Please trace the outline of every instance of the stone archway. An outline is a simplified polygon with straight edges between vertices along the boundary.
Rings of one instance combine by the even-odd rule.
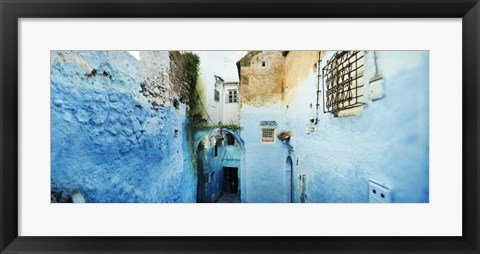
[[[240,145],[243,153],[245,151],[245,147],[244,142],[240,137],[239,130],[235,131],[225,128],[212,127],[212,128],[207,129],[199,131],[197,131],[194,135],[194,147],[197,148],[201,141],[207,136],[211,133],[215,131],[221,131],[232,134],[233,135]]]

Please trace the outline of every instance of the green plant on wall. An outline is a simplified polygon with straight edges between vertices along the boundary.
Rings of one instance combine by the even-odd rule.
[[[187,129],[188,141],[190,149],[190,154],[193,155],[195,147],[193,147],[195,126],[197,121],[196,119],[199,111],[199,106],[201,98],[198,94],[197,89],[197,85],[199,72],[200,60],[199,56],[193,53],[189,52],[186,55],[187,68],[186,71],[186,82],[188,83],[190,92],[189,95],[189,110],[188,114],[189,122]],[[196,169],[196,160],[192,155],[191,158],[192,169]],[[196,170],[193,171],[196,172]]]
[[[232,131],[236,131],[240,130],[240,126],[238,125],[233,124],[229,124],[227,125],[220,125],[219,127],[224,129],[228,129]]]
[[[197,85],[198,76],[199,70],[200,60],[199,56],[190,52],[186,54],[187,60],[187,81],[189,85],[190,91],[190,111],[189,114],[192,119],[194,112],[198,111],[196,110],[198,106],[200,98],[196,89]]]
[[[206,123],[200,123],[202,124],[197,124],[193,127],[195,131],[199,131],[213,129],[219,128],[220,129],[227,129],[232,131],[236,131],[240,130],[240,126],[238,125],[233,124],[225,125],[220,124],[214,125],[209,125]]]

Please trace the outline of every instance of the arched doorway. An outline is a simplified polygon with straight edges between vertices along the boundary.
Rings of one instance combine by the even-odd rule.
[[[293,164],[292,160],[290,156],[288,156],[286,160],[285,169],[285,187],[286,185],[285,194],[285,201],[287,202],[294,203],[294,196],[293,173]]]
[[[197,202],[202,203],[206,202],[209,203],[217,202],[228,203],[241,202],[242,187],[241,176],[242,172],[241,167],[242,163],[244,146],[242,141],[238,137],[238,133],[225,129],[216,128],[199,132],[195,134],[195,143],[198,144],[195,151],[195,157],[197,172]]]

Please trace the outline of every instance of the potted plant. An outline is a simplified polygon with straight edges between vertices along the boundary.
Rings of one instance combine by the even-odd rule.
[[[292,131],[282,131],[277,135],[277,139],[278,138],[282,141],[287,141],[292,137],[294,136]]]

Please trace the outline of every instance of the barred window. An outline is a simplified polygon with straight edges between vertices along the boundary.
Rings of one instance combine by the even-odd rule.
[[[238,101],[238,90],[228,90],[228,102],[231,103],[237,103]]]
[[[275,129],[273,128],[262,128],[262,143],[270,143],[274,142],[275,133]]]
[[[340,111],[361,107],[365,103],[363,91],[364,91],[363,79],[364,65],[364,51],[337,51],[322,70],[323,74],[324,108],[324,113],[328,112],[333,113],[337,116]]]

